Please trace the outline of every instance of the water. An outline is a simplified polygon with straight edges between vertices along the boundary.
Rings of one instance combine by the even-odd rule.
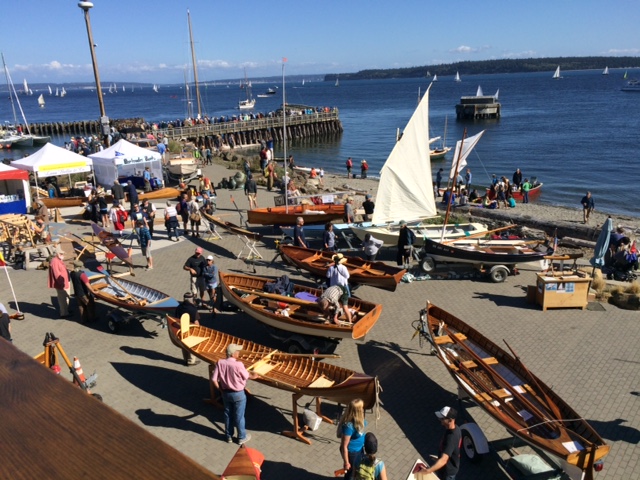
[[[564,79],[552,80],[551,73],[483,75],[463,77],[461,84],[446,76],[433,84],[430,97],[430,136],[442,135],[448,117],[447,144],[452,147],[467,127],[469,136],[487,129],[468,161],[476,184],[488,184],[492,174],[511,176],[520,167],[525,177],[536,177],[545,184],[539,202],[576,208],[587,189],[593,192],[597,209],[614,213],[640,216],[640,205],[633,200],[640,161],[636,143],[640,129],[640,94],[619,91],[623,83],[621,71],[612,71],[609,76],[603,76],[600,71],[563,72]],[[370,176],[379,171],[393,146],[397,128],[403,129],[417,105],[418,88],[424,92],[428,84],[427,79],[400,79],[396,80],[345,81],[337,88],[330,82],[309,82],[287,86],[288,102],[317,106],[337,106],[345,130],[340,138],[294,141],[288,149],[299,165],[322,167],[329,171],[343,173],[346,158],[352,156],[357,168],[361,159],[368,159]],[[104,95],[106,112],[112,118],[142,117],[148,121],[170,120],[187,116],[184,89],[179,86],[162,86],[156,95],[149,86],[142,88],[124,84],[127,91]],[[67,88],[65,98],[45,95],[46,108],[38,108],[37,97],[47,86],[37,86],[40,91],[29,97],[20,96],[28,121],[33,123],[78,121],[97,118],[99,110],[95,91]],[[501,120],[458,122],[455,118],[455,106],[461,96],[474,95],[479,84],[487,95],[500,89]],[[200,87],[205,113],[215,116],[239,114],[235,106],[245,93],[237,85]],[[257,99],[256,111],[267,112],[276,110],[280,106],[282,85],[278,85],[278,95]],[[0,103],[0,120],[12,120],[11,106],[3,94]],[[0,151],[0,158],[18,158],[22,151]],[[253,94],[260,93],[275,84],[253,84]],[[451,152],[446,161],[432,162],[433,171],[451,161]],[[54,139],[60,146],[66,139]]]

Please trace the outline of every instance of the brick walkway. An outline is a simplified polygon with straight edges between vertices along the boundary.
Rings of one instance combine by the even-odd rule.
[[[439,360],[411,339],[411,326],[427,299],[463,319],[499,344],[505,338],[530,368],[590,422],[613,447],[599,479],[635,478],[640,465],[640,401],[638,340],[640,332],[639,312],[621,310],[609,305],[593,310],[550,310],[545,312],[525,302],[526,285],[534,283],[534,269],[523,269],[521,274],[499,285],[483,281],[443,280],[401,284],[395,293],[363,287],[356,292],[360,297],[384,304],[382,317],[364,342],[343,341],[336,349],[341,358],[331,362],[379,376],[382,387],[380,418],[368,413],[370,428],[379,438],[380,456],[386,463],[390,478],[405,478],[415,459],[436,453],[442,428],[432,412],[456,401],[456,386]],[[55,332],[68,354],[80,357],[85,373],[99,372],[97,391],[104,397],[105,403],[219,475],[238,447],[224,443],[222,412],[203,402],[209,392],[206,365],[184,367],[181,352],[170,344],[167,332],[151,321],[133,324],[116,335],[109,333],[104,318],[110,307],[100,304],[101,320],[87,327],[72,320],[59,320],[52,306],[52,292],[46,288],[46,271],[11,271],[11,278],[27,320],[13,322],[14,345],[33,356],[40,352],[45,332]],[[330,477],[342,465],[334,426],[325,424],[309,436],[314,444],[308,446],[279,434],[291,426],[291,395],[256,383],[249,383],[254,396],[247,405],[247,427],[253,437],[249,445],[263,452],[267,460],[263,467],[265,478],[317,479]],[[223,233],[223,240],[183,239],[178,243],[156,242],[153,272],[137,268],[135,280],[180,298],[188,288],[188,275],[181,266],[197,244],[214,255],[221,270],[249,272],[253,269],[233,256],[244,246],[237,238]],[[204,325],[277,348],[281,344],[267,335],[261,324],[241,313],[223,313],[214,320],[205,315]],[[507,478],[492,457],[478,465],[471,465],[464,458],[458,479]],[[507,437],[505,430],[475,407],[468,410],[491,441]],[[226,189],[218,194],[218,213],[234,223],[239,221]],[[262,264],[256,266],[258,275],[289,275],[298,282],[307,279],[277,262],[274,269]],[[216,182],[236,172],[216,166],[206,168]],[[13,306],[4,275],[0,281],[3,303]],[[249,205],[241,191],[234,195],[240,209]],[[338,408],[326,403],[325,413],[332,418],[338,414]],[[259,246],[267,262],[274,256],[273,249]],[[72,225],[69,231],[89,233],[88,226]],[[258,200],[262,206],[267,203],[266,191],[260,190]],[[138,250],[134,259],[139,266],[145,264]],[[165,236],[160,227],[157,237]],[[270,234],[269,226],[260,230]],[[272,236],[265,241],[271,247]]]

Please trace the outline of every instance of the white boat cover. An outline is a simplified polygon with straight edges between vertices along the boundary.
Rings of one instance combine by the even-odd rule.
[[[371,221],[375,224],[381,224],[403,220],[407,221],[436,215],[436,209],[432,181],[429,140],[429,87],[423,97],[404,130],[402,137],[395,145],[382,169],[376,200],[376,207]]]

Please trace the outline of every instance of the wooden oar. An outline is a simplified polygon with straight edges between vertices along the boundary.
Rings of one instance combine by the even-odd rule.
[[[506,230],[510,228],[516,227],[518,225],[512,224],[507,226],[481,232],[467,236],[449,240],[442,242],[444,244],[449,244],[468,239],[482,237],[495,232]]]
[[[333,359],[337,358],[341,358],[340,355],[332,354],[296,354],[281,352],[275,353],[273,357],[303,357],[318,358],[327,359],[329,358]]]
[[[243,294],[252,294],[257,295],[261,297],[280,301],[286,303],[295,304],[303,306],[314,307],[318,308],[317,303],[283,295],[266,293],[264,292],[252,290],[245,290],[240,287],[229,286],[235,292]]]
[[[100,265],[97,269],[107,277],[108,277],[120,288],[129,295],[130,298],[139,305],[142,306],[146,305],[146,302],[142,301],[137,298],[127,289],[111,275],[101,266]]]

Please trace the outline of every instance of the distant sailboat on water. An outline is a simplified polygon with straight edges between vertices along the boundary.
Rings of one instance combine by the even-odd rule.
[[[339,87],[339,77],[336,77],[335,87]]]
[[[437,74],[434,74],[432,81],[432,82],[436,82],[438,81]]]
[[[300,85],[304,86],[305,84],[305,79],[302,79],[302,84]]]
[[[49,95],[52,95],[52,90],[49,84],[48,89]]]
[[[561,75],[560,66],[558,66],[552,78],[554,79],[558,79],[562,78]]]
[[[461,82],[461,79],[458,71],[457,70],[456,75],[454,81],[457,82]]]
[[[44,108],[45,106],[44,94],[40,94],[39,98],[38,96],[38,101],[39,107]]]
[[[607,65],[602,73],[602,75],[609,75],[609,70]]]
[[[155,93],[158,93],[159,88],[157,84],[154,84],[152,88]]]
[[[61,91],[60,94],[61,97],[65,97],[67,93],[64,87],[63,86]]]
[[[60,88],[56,87],[56,91],[55,96],[59,96],[59,89]]]
[[[24,79],[23,80],[23,93],[24,95],[28,95],[32,94],[32,92],[28,85],[26,78]]]

